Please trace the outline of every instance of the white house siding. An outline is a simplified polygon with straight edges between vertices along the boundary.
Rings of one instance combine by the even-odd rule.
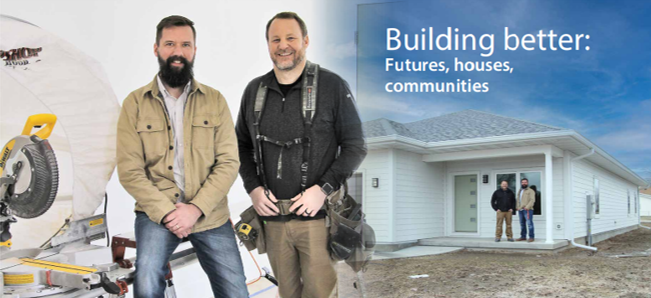
[[[640,215],[643,216],[651,216],[651,195],[640,193],[640,208],[641,212]]]
[[[586,216],[586,193],[593,196],[593,179],[595,175],[599,178],[600,191],[600,216],[592,221],[592,233],[595,234],[632,226],[638,224],[638,215],[635,213],[633,192],[637,192],[637,186],[634,184],[584,159],[574,162],[573,181],[574,217],[575,237],[583,237],[587,235],[586,229],[587,225]],[[631,213],[628,215],[628,193],[631,192]]]
[[[479,227],[480,237],[494,237],[495,233],[496,218],[495,213],[491,206],[490,201],[492,194],[496,189],[495,176],[496,172],[508,171],[512,170],[519,171],[529,170],[529,169],[542,171],[542,179],[545,184],[544,155],[537,155],[533,156],[523,156],[503,158],[474,160],[446,162],[447,173],[468,172],[480,171],[479,202]],[[563,169],[562,158],[554,158],[553,162],[554,182],[553,180],[554,196],[554,228],[559,223],[562,229],[554,229],[554,238],[563,239],[564,218],[563,185]],[[545,220],[545,213],[541,215],[534,217],[535,232],[537,239],[544,239],[546,231]],[[513,230],[515,238],[520,236],[520,225],[516,214],[513,219]],[[489,175],[489,183],[485,184],[481,182],[481,175]],[[542,207],[544,212],[546,212],[545,202],[543,197]],[[446,197],[450,196],[446,187]],[[539,186],[539,190],[545,190]]]
[[[396,150],[394,161],[395,176],[394,209],[395,242],[407,242],[425,238],[444,236],[444,172],[443,163],[426,163],[422,161],[422,155],[401,150]]]
[[[376,241],[380,243],[386,243],[393,242],[392,237],[394,226],[392,221],[393,215],[393,210],[392,205],[393,195],[393,164],[391,161],[393,157],[393,150],[386,149],[384,150],[370,150],[357,171],[363,173],[364,188],[364,197],[362,202],[367,221],[374,229],[376,236]],[[372,178],[379,178],[379,187],[376,188],[372,187]]]

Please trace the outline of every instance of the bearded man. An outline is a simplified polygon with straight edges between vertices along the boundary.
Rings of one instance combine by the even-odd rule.
[[[154,52],[161,68],[151,83],[133,92],[124,100],[118,124],[117,153],[119,181],[135,200],[137,252],[134,297],[165,297],[165,277],[169,269],[167,265],[173,252],[184,239],[188,239],[193,245],[202,268],[209,278],[214,297],[248,297],[243,266],[229,218],[227,194],[237,176],[239,165],[237,141],[230,112],[225,99],[220,92],[195,80],[192,70],[196,52],[196,33],[193,21],[181,16],[169,16],[158,23]]]

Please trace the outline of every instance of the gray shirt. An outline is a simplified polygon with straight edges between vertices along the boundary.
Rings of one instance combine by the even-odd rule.
[[[173,167],[175,182],[181,191],[180,195],[177,202],[182,202],[184,199],[184,161],[183,159],[184,153],[183,138],[184,140],[183,127],[184,108],[189,93],[191,89],[191,81],[185,86],[182,94],[177,98],[171,95],[166,89],[159,76],[157,77],[159,88],[162,94],[174,136],[174,162]]]

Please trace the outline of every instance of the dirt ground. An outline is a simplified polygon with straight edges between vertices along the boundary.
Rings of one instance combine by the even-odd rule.
[[[344,264],[338,264],[339,280],[339,298],[364,297],[535,297],[621,297],[630,298],[651,297],[651,257],[615,258],[610,256],[651,250],[651,230],[641,228],[594,245],[600,250],[595,254],[582,249],[572,248],[557,253],[537,254],[462,251],[441,255],[372,261],[365,273],[361,276],[364,282],[365,292],[364,296],[351,285],[358,277]],[[413,279],[409,276],[426,274],[430,277]]]

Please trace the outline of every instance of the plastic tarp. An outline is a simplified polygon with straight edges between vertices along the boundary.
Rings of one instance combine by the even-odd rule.
[[[118,101],[100,64],[89,56],[81,52],[71,44],[34,25],[2,14],[0,18],[0,48],[2,59],[0,75],[0,134],[1,145],[20,133],[28,115],[40,113],[51,113],[57,116],[58,120],[50,140],[57,156],[69,156],[72,179],[68,196],[72,196],[73,221],[93,215],[103,201],[106,187],[115,167],[116,129],[120,108]],[[59,195],[66,193],[65,187],[60,189]]]

